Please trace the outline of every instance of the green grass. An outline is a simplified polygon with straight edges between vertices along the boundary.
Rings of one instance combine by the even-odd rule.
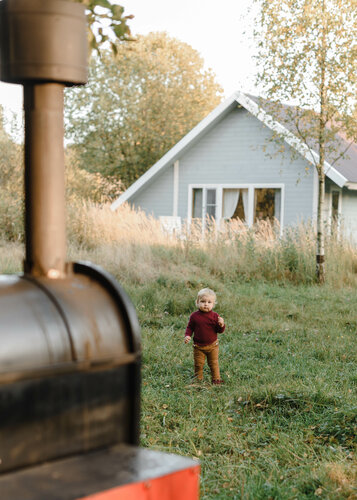
[[[356,344],[357,322],[357,295],[355,289],[341,289],[313,286],[299,286],[246,282],[215,282],[219,300],[216,310],[226,319],[227,329],[221,336],[220,359],[221,372],[226,383],[223,387],[211,387],[208,368],[203,385],[192,383],[193,363],[192,346],[183,344],[184,331],[194,300],[195,290],[191,283],[183,281],[170,282],[162,277],[155,282],[133,289],[131,294],[137,306],[142,327],[143,345],[142,445],[160,450],[198,458],[202,466],[201,499],[235,498],[244,499],[357,498],[357,361]]]
[[[141,446],[196,458],[201,463],[201,499],[331,499],[357,499],[357,295],[355,286],[294,284],[286,280],[273,282],[224,268],[221,261],[214,262],[213,248],[207,253],[203,249],[179,251],[161,246],[133,248],[134,254],[125,253],[121,247],[109,250],[98,248],[91,250],[71,248],[73,259],[90,259],[114,274],[125,288],[136,306],[142,329],[143,352]],[[225,318],[227,328],[220,338],[220,366],[225,386],[211,386],[207,366],[204,384],[192,383],[193,365],[192,344],[183,344],[184,332],[198,290],[206,285],[217,292],[218,302],[215,310]],[[21,253],[15,245],[10,249],[11,255],[18,255],[17,265],[3,251],[0,260],[3,272],[14,272],[21,267]]]

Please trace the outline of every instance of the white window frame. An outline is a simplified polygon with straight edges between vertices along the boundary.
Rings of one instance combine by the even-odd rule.
[[[175,161],[175,162],[173,166],[173,211],[172,215],[175,217],[179,216],[178,215],[178,211],[179,191],[179,160]]]
[[[222,191],[217,190],[217,185],[213,184],[201,184],[197,185],[189,185],[189,194],[188,199],[189,197],[188,214],[188,223],[190,227],[192,219],[193,201],[193,189],[202,189],[202,213],[203,217],[202,218],[203,222],[202,226],[202,230],[204,233],[206,222],[206,218],[207,196],[207,190],[212,189],[216,190],[216,216],[215,220],[220,222],[222,211]]]
[[[248,184],[189,184],[188,189],[188,211],[187,209],[188,217],[188,223],[190,226],[192,219],[192,213],[193,191],[195,189],[203,189],[203,214],[205,213],[206,193],[206,189],[216,189],[216,215],[217,225],[219,226],[222,219],[223,191],[225,189],[248,189],[248,208],[246,216],[246,222],[249,228],[254,224],[254,189],[281,189],[280,222],[280,230],[282,233],[284,225],[285,184],[281,183],[250,183]]]

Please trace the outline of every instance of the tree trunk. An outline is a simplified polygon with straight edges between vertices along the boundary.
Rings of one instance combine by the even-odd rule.
[[[316,281],[322,285],[325,281],[325,270],[324,227],[323,213],[325,194],[325,174],[324,170],[326,138],[325,131],[327,120],[326,104],[327,100],[326,71],[326,60],[327,54],[326,33],[327,31],[325,14],[325,0],[322,1],[323,25],[321,43],[321,49],[320,66],[321,70],[320,91],[319,135],[319,163],[317,166],[318,177],[319,181],[318,194],[317,231],[316,266]]]
[[[325,195],[325,175],[323,169],[319,169],[318,176],[319,180],[318,197],[317,224],[317,237],[316,260],[316,279],[318,283],[323,284],[325,281],[325,267],[324,228],[323,211]]]

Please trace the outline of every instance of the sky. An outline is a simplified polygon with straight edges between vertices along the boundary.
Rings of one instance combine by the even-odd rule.
[[[169,35],[189,44],[193,48],[199,52],[205,63],[205,68],[211,68],[215,74],[218,82],[223,87],[225,96],[228,97],[237,90],[241,90],[254,94],[256,69],[252,57],[254,50],[251,38],[253,13],[249,13],[249,9],[252,5],[252,0],[116,0],[111,3],[117,3],[123,6],[127,15],[134,14],[135,18],[128,22],[133,34],[146,34],[152,31],[166,31]],[[21,114],[22,104],[22,85],[0,83],[0,104],[4,106],[6,110]]]

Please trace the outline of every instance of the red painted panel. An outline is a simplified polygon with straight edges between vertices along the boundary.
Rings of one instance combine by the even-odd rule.
[[[191,468],[185,469],[162,477],[151,479],[138,483],[134,483],[114,488],[91,495],[77,500],[183,500],[198,500],[199,496],[199,479],[200,467],[196,466]]]

